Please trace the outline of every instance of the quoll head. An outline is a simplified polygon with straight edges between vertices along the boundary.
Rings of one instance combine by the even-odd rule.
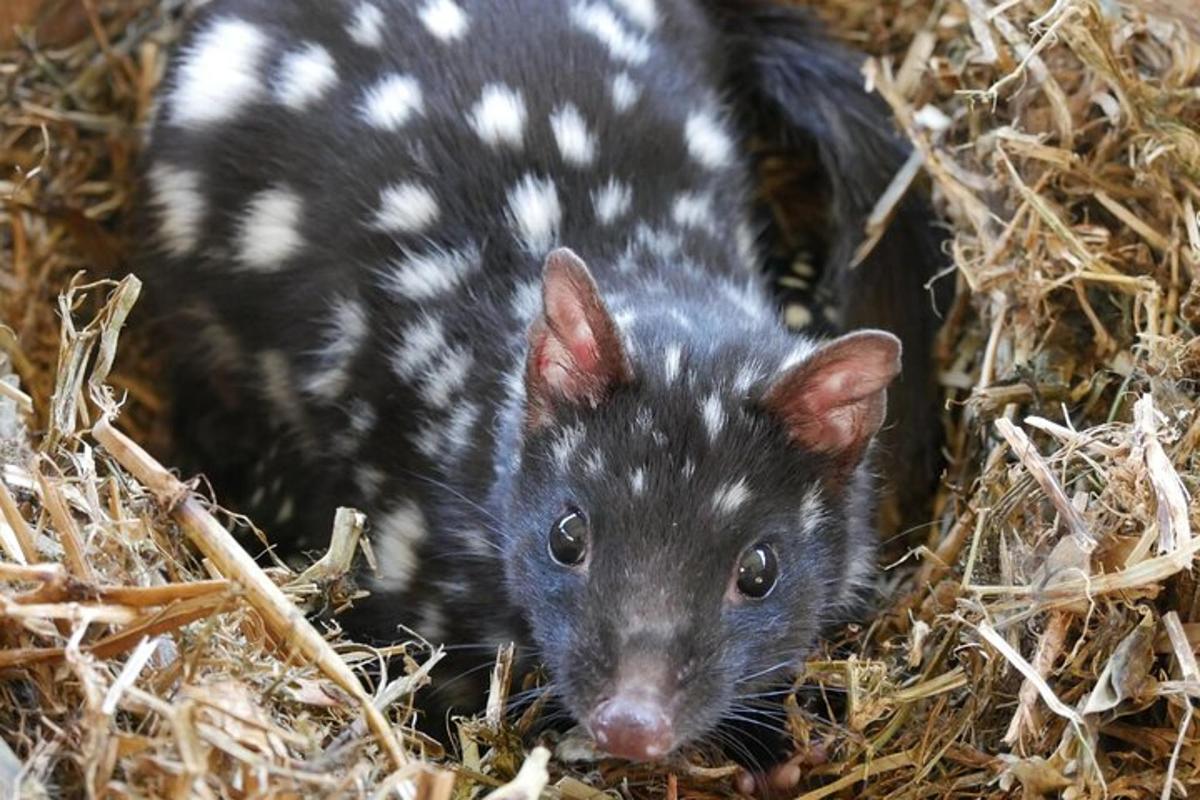
[[[765,328],[759,342],[702,340],[664,351],[623,337],[585,264],[567,249],[551,252],[543,275],[543,311],[530,327],[520,465],[506,515],[508,587],[527,612],[536,643],[558,694],[603,750],[636,761],[659,758],[713,730],[721,720],[742,710],[765,683],[782,677],[811,644],[822,621],[846,598],[851,551],[847,541],[862,459],[885,416],[885,389],[899,371],[900,342],[883,331],[858,332],[812,348],[799,362],[779,368],[781,356],[795,351],[797,342],[778,326]]]

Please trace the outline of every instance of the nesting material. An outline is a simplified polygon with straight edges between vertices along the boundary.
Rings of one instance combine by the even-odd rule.
[[[949,252],[960,294],[938,343],[949,461],[932,526],[892,539],[876,616],[838,631],[809,663],[789,710],[804,798],[986,796],[1181,797],[1198,790],[1200,745],[1193,705],[1200,700],[1200,590],[1192,568],[1199,545],[1200,403],[1200,26],[1191,0],[810,0],[838,36],[874,55],[863,76],[888,102],[917,151],[870,218],[866,248],[904,192],[929,186],[951,229]],[[198,481],[183,483],[146,452],[167,452],[164,383],[152,340],[124,324],[137,303],[138,281],[123,278],[130,251],[133,162],[169,47],[184,19],[180,0],[85,0],[52,35],[0,37],[0,167],[0,748],[0,786],[26,797],[117,796],[538,797],[646,796],[718,797],[730,794],[738,769],[711,752],[688,753],[671,765],[639,766],[595,759],[585,741],[567,734],[526,755],[521,742],[542,704],[514,720],[501,714],[512,691],[511,651],[500,652],[486,714],[463,724],[457,751],[444,755],[412,729],[413,702],[441,653],[419,642],[381,650],[360,646],[299,613],[353,601],[345,581],[362,516],[344,511],[331,552],[309,571],[253,562],[227,539],[228,516]],[[391,683],[379,680],[382,663],[393,665]]]

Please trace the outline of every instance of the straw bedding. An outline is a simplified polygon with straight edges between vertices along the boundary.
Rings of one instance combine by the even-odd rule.
[[[1196,580],[1200,349],[1200,23],[1193,0],[811,0],[839,37],[875,55],[864,76],[891,105],[918,154],[877,208],[879,223],[909,183],[928,182],[951,230],[950,253],[960,294],[938,342],[948,461],[933,525],[893,538],[877,615],[838,632],[798,680],[809,700],[792,706],[791,721],[804,774],[801,797],[1184,797],[1200,783],[1200,744],[1193,702],[1200,697],[1200,588]],[[571,740],[526,755],[518,735],[529,720],[502,720],[507,660],[500,653],[487,715],[464,723],[457,752],[443,754],[408,728],[414,695],[439,653],[419,644],[374,651],[307,624],[301,611],[347,602],[345,575],[363,519],[345,511],[328,557],[300,575],[281,565],[261,568],[230,542],[219,504],[199,481],[183,484],[147,451],[167,454],[161,374],[151,339],[125,324],[140,285],[124,276],[133,161],[167,51],[187,12],[180,0],[18,2],[0,12],[0,468],[0,787],[23,796],[278,796],[535,797],[590,797],[595,786],[613,796],[728,796],[734,768],[701,754],[658,768],[570,760]],[[408,675],[383,686],[370,679],[382,659],[401,664]]]

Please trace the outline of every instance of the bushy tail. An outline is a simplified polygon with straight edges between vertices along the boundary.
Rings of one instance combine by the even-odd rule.
[[[896,485],[897,495],[909,511],[934,485],[941,460],[939,450],[941,436],[932,352],[941,312],[948,310],[953,279],[938,280],[933,297],[926,285],[947,261],[941,247],[943,239],[926,196],[914,189],[899,203],[885,232],[864,261],[852,266],[855,253],[865,239],[865,224],[878,200],[909,156],[909,146],[898,134],[886,103],[865,91],[860,57],[837,45],[801,10],[758,0],[703,0],[726,45],[726,85],[749,136],[774,148],[814,151],[824,176],[830,222],[822,280],[837,304],[843,328],[879,327],[899,335],[905,350],[905,373],[892,392],[884,465],[892,475],[912,477]]]

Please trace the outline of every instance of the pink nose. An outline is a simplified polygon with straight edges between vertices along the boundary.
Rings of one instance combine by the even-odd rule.
[[[634,693],[621,693],[600,703],[591,715],[589,726],[598,746],[611,755],[637,761],[653,760],[665,756],[674,746],[674,736],[671,721],[658,698],[649,694],[638,692]]]

